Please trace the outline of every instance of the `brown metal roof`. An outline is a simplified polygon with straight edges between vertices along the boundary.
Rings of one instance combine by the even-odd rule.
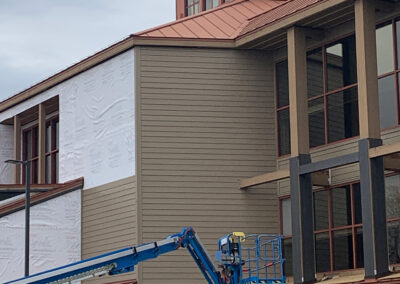
[[[288,2],[287,0],[237,0],[222,5],[213,9],[188,17],[148,30],[135,34],[136,36],[162,38],[211,39],[225,40],[230,39],[235,39],[246,28],[249,23],[250,19],[254,18],[274,9]],[[295,0],[296,3],[300,1]]]
[[[31,193],[31,206],[35,205],[54,198],[70,192],[79,189],[83,188],[84,181],[83,177],[78,179],[74,180],[61,184],[51,185],[47,187],[50,189],[45,192],[39,193]],[[23,209],[25,208],[25,195],[24,197],[16,200],[13,200],[0,206],[0,217],[2,217]],[[22,186],[18,185],[14,188],[19,188]],[[36,186],[32,187],[36,189]],[[45,186],[39,186],[43,188]]]

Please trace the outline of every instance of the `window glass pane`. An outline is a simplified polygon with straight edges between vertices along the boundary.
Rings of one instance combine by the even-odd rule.
[[[363,232],[362,228],[357,228],[356,231],[356,258],[357,268],[362,268],[364,267],[364,263],[363,244]]]
[[[389,222],[387,232],[388,230],[388,242],[389,256],[389,260],[391,264],[399,264],[400,262],[400,221],[395,221],[397,222]]]
[[[58,183],[59,181],[59,154],[58,151],[55,155],[55,163],[54,167],[55,175],[55,183]]]
[[[187,0],[187,15],[190,16],[196,14],[200,12],[200,7],[199,0]]]
[[[315,230],[320,230],[327,229],[329,228],[328,199],[328,192],[326,189],[325,191],[321,191],[317,192],[314,193],[314,224]]]
[[[31,174],[32,174],[31,177],[31,181],[33,184],[37,184],[38,182],[38,160],[36,159],[37,160],[33,160],[31,164],[32,169]]]
[[[386,208],[386,213],[387,219],[395,218],[400,217],[400,205],[399,207],[400,201],[400,175],[395,175],[397,176],[386,177],[385,180],[385,186]]]
[[[53,146],[53,150],[58,149],[59,149],[59,121],[57,120],[55,124],[55,145]]]
[[[320,98],[308,102],[309,126],[309,135],[310,147],[313,147],[325,144],[325,126],[324,103],[324,98]]]
[[[353,264],[353,252],[352,231],[350,230],[342,230],[338,231],[334,231],[333,236],[333,246],[334,266],[334,270],[352,269],[354,265]]]
[[[361,203],[361,199],[360,184],[358,183],[353,185],[354,204],[354,209],[355,220],[355,224],[362,224],[362,214]]]
[[[357,69],[356,58],[355,37],[351,36],[337,42],[330,46],[326,48],[327,80],[327,90],[331,91],[353,84],[357,82]]]
[[[390,72],[394,70],[393,42],[392,24],[380,28],[376,30],[376,35],[377,55],[378,75],[381,75]]]
[[[324,272],[329,271],[331,270],[330,265],[330,252],[329,237],[329,233],[323,233],[319,234],[315,234],[315,240],[316,262],[316,271],[319,272]]]
[[[340,227],[350,225],[352,224],[351,203],[351,197],[350,186],[340,188],[336,188],[332,190],[332,209],[333,227]]]
[[[206,0],[206,9],[210,9],[218,6],[219,2],[218,0]]]
[[[51,155],[47,155],[46,158],[45,162],[46,174],[45,179],[46,177],[46,184],[50,184],[52,182],[51,179]]]
[[[32,138],[32,134],[31,130],[24,132],[24,160],[31,159],[32,157]]]
[[[292,231],[291,212],[291,199],[284,199],[281,201],[282,213],[282,225],[283,235],[288,236],[288,235],[292,235]]]
[[[278,126],[279,136],[278,141],[279,139],[279,154],[281,155],[285,155],[290,153],[290,128],[289,113],[289,109],[285,109],[278,112]]]
[[[278,107],[282,107],[288,105],[289,105],[289,97],[288,76],[288,61],[286,60],[276,64],[277,87],[277,98],[278,102],[277,103]]]
[[[397,40],[397,56],[398,70],[400,67],[400,21],[397,21],[396,24],[396,30],[397,36],[396,34]]]
[[[34,127],[32,131],[32,141],[33,147],[32,158],[37,157],[38,155],[38,127]]]
[[[293,271],[292,262],[293,262],[292,255],[292,239],[290,238],[288,239],[284,239],[283,242],[283,258],[285,259],[284,268],[284,272],[286,276],[291,276],[293,275]]]
[[[46,152],[50,152],[51,148],[51,125],[49,122],[46,126],[46,147],[45,145]]]
[[[380,122],[380,126],[382,130],[386,128],[395,126],[397,123],[397,104],[395,90],[395,84],[394,75],[393,75],[378,79],[379,93],[379,102]]]
[[[328,141],[328,142],[332,142],[359,135],[358,99],[357,87],[355,87],[336,93],[327,96]]]
[[[308,98],[323,94],[323,74],[322,53],[322,49],[320,48],[307,54],[307,80]]]

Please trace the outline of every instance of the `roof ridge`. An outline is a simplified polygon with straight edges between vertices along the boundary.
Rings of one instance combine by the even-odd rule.
[[[132,34],[135,36],[142,35],[158,30],[162,28],[170,26],[171,24],[175,24],[184,22],[188,20],[194,19],[201,16],[229,7],[234,6],[240,3],[249,1],[251,0],[233,0],[233,1],[225,3],[214,8],[203,11],[199,13],[176,20],[148,29]]]

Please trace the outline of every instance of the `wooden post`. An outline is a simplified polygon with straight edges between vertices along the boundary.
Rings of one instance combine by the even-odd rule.
[[[288,54],[289,86],[290,118],[291,150],[290,169],[290,186],[291,194],[292,226],[293,238],[292,236],[293,269],[294,283],[313,283],[315,280],[315,253],[313,224],[312,187],[311,174],[300,174],[300,167],[305,164],[311,163],[311,159],[309,153],[309,137],[308,114],[307,85],[306,35],[304,30],[298,27],[292,27],[287,30]]]
[[[21,160],[21,124],[20,119],[18,115],[14,116],[14,159],[17,160]],[[21,184],[21,165],[17,164],[16,166],[15,164],[14,180],[15,184]]]
[[[303,154],[309,154],[309,138],[308,113],[307,90],[307,75],[306,52],[306,39],[304,31],[298,27],[292,27],[287,31],[288,49],[289,91],[290,113],[291,154],[293,158]]]
[[[46,183],[45,176],[45,170],[46,172],[45,163],[45,154],[46,148],[45,150],[46,136],[46,116],[45,107],[42,102],[40,105],[39,103],[38,125],[38,183],[40,184],[44,184]]]
[[[358,94],[359,118],[360,139],[371,138],[380,139],[379,101],[378,92],[377,67],[376,42],[376,31],[375,8],[374,3],[369,0],[357,0],[355,3],[355,26],[356,42],[357,64]]]

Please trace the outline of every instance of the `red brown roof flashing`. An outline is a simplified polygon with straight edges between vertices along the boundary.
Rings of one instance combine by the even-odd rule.
[[[33,206],[46,201],[68,193],[83,188],[84,182],[84,178],[80,178],[62,184],[50,185],[54,187],[53,188],[41,193],[31,194],[31,206]],[[0,217],[3,217],[12,213],[16,212],[25,208],[25,197],[19,199],[11,201],[0,206]]]

